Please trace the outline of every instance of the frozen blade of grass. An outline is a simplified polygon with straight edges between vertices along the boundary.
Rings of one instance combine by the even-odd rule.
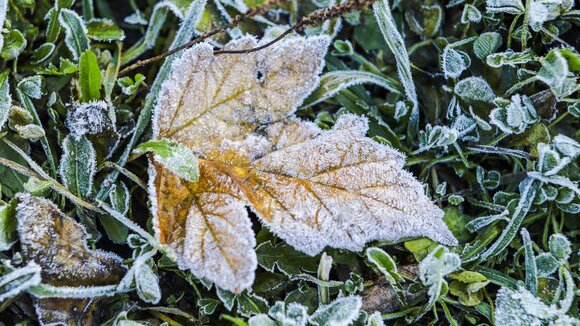
[[[491,283],[504,287],[514,290],[518,288],[518,282],[517,280],[498,271],[488,267],[480,266],[475,266],[474,271],[479,273],[486,277]]]
[[[161,248],[161,246],[157,240],[150,234],[134,222],[115,210],[103,201],[98,201],[98,205],[105,211],[114,218],[139,235],[145,239],[155,248]]]
[[[492,215],[482,216],[474,219],[467,223],[465,226],[469,231],[473,233],[498,220],[502,220],[509,221],[506,217],[509,215],[509,211],[507,209],[502,212],[503,213]]]
[[[334,96],[336,94],[342,90],[355,85],[370,83],[381,87],[393,93],[400,93],[400,89],[401,85],[396,81],[370,72],[351,70],[346,70],[344,71],[336,71],[327,73],[322,76],[318,87],[305,101],[303,108],[307,108]]]
[[[21,81],[18,85],[16,92],[22,104],[31,115],[32,115],[34,124],[40,126],[42,126],[41,122],[33,103],[30,97],[24,92],[22,88],[28,78]],[[52,150],[45,133],[40,139],[40,141],[48,161],[51,173],[51,177],[56,177],[57,173],[57,165],[53,150]]]
[[[480,145],[474,145],[472,146],[468,146],[467,149],[480,153],[489,154],[493,154],[513,156],[529,160],[534,159],[534,156],[524,151],[498,147],[494,146]]]
[[[77,139],[69,135],[62,141],[63,153],[60,164],[59,172],[64,185],[73,193],[80,197],[88,197],[92,190],[93,181],[96,165],[96,153],[91,143],[86,137],[82,136]]]
[[[188,32],[192,33],[201,17],[207,0],[193,0],[184,18],[180,11],[172,1],[162,1],[156,4],[153,9],[146,32],[142,40],[128,49],[122,54],[121,63],[125,64],[132,61],[149,49],[153,48],[165,21],[169,11],[172,11],[178,18],[183,19],[182,25],[186,24],[186,20],[191,17],[187,15],[189,14],[192,8],[196,8],[196,12],[193,14],[199,15],[196,19]],[[189,39],[182,43],[171,47],[170,49],[187,42]]]
[[[106,296],[114,296],[120,292],[117,285],[95,286],[80,286],[76,287],[62,286],[55,286],[47,284],[40,284],[32,287],[27,290],[28,293],[38,298],[90,298]]]
[[[522,222],[532,205],[534,199],[539,188],[539,182],[536,180],[528,177],[520,186],[522,190],[520,199],[510,220],[510,221],[498,239],[493,244],[490,248],[481,255],[481,260],[485,260],[501,253],[509,244],[515,236]]]
[[[72,54],[75,61],[79,59],[82,53],[90,48],[90,41],[87,35],[87,30],[81,18],[74,11],[67,9],[62,9],[59,16],[59,22],[66,31],[65,42],[68,48]]]
[[[168,76],[173,62],[178,54],[174,54],[166,58],[159,71],[153,83],[152,83],[144,105],[139,116],[136,127],[129,142],[117,162],[120,167],[124,166],[135,145],[151,121],[152,108],[155,104],[159,92],[163,83]],[[194,30],[202,14],[206,4],[207,0],[194,0],[190,5],[185,17],[169,49],[175,48],[188,42],[194,34]],[[119,174],[120,173],[116,170],[108,174],[104,180],[100,189],[96,196],[97,199],[103,201],[108,195],[111,188]]]
[[[84,0],[82,1],[83,9],[83,19],[86,21],[88,21],[94,18],[94,5],[93,0]]]
[[[6,18],[6,15],[8,7],[8,0],[0,0],[0,29],[4,24],[4,22]],[[0,35],[0,52],[2,51],[3,47],[4,39],[2,35]],[[1,123],[0,126],[1,128]]]
[[[8,273],[0,277],[0,303],[19,294],[21,292],[33,286],[40,284],[41,280],[41,267],[34,262],[29,262],[26,266],[12,270]]]
[[[537,268],[535,260],[532,246],[532,242],[529,232],[525,228],[521,230],[522,239],[523,237],[525,256],[525,271],[526,269],[525,277],[525,281],[526,287],[531,293],[535,295],[538,289]]]
[[[0,74],[0,131],[8,119],[9,113],[12,103],[12,99],[10,93],[10,88],[8,75],[10,70],[6,70]],[[0,21],[1,24],[1,18]]]
[[[568,188],[574,192],[580,197],[580,189],[576,183],[566,177],[557,175],[549,176],[542,175],[541,173],[535,172],[529,172],[528,175],[529,177],[544,183],[549,183]]]
[[[380,29],[383,35],[384,39],[395,58],[397,63],[397,70],[407,97],[413,104],[407,132],[409,135],[413,135],[418,131],[419,115],[418,99],[415,86],[412,77],[409,56],[407,52],[403,38],[397,29],[391,12],[388,0],[382,0],[373,4],[374,13]]]
[[[80,206],[96,212],[103,212],[99,208],[88,202],[78,197],[69,191],[65,186],[61,184],[49,175],[31,158],[17,146],[6,139],[0,139],[3,141],[13,150],[24,159],[31,168],[31,170],[19,164],[0,157],[0,164],[4,165],[22,174],[40,179],[42,181],[50,181],[52,189],[70,200],[74,203]]]
[[[122,54],[121,61],[123,63],[127,63],[137,58],[143,53],[154,46],[154,43],[157,38],[162,27],[167,17],[168,9],[164,2],[156,4],[153,9],[145,35],[143,39],[139,42],[128,49]]]

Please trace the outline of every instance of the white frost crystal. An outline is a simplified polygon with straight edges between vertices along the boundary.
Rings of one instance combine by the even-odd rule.
[[[110,106],[104,101],[93,101],[74,105],[68,112],[66,120],[66,124],[72,134],[77,138],[83,135],[90,134],[92,135],[108,131],[115,131],[116,127],[115,126],[116,120],[114,108]]]
[[[150,166],[150,191],[155,219],[156,236],[175,251],[179,267],[193,270],[196,275],[213,281],[223,289],[238,292],[252,285],[256,267],[255,240],[247,210],[248,205],[272,231],[298,249],[313,256],[328,246],[360,251],[368,241],[377,240],[400,241],[407,238],[426,236],[451,246],[458,243],[442,221],[443,212],[429,200],[419,182],[403,168],[405,156],[394,149],[367,138],[368,120],[352,115],[341,115],[332,130],[324,131],[312,123],[288,118],[317,85],[329,40],[327,36],[295,37],[285,39],[258,52],[216,55],[209,44],[199,44],[184,52],[181,58],[176,60],[171,73],[160,93],[153,119],[154,140],[166,138],[180,142],[190,148],[199,158],[199,180],[193,183],[180,178],[153,159]],[[263,44],[252,37],[244,37],[226,44],[226,49],[247,49]]]
[[[517,94],[511,97],[511,103],[504,106],[498,107],[492,110],[490,114],[490,122],[498,127],[502,131],[508,134],[514,133],[519,134],[525,131],[527,127],[539,119],[532,101],[526,96],[521,96]]]
[[[570,316],[566,315],[566,311],[559,309],[554,305],[550,306],[547,305],[524,288],[520,286],[517,290],[513,290],[502,287],[498,292],[496,300],[496,324],[499,326],[515,326],[554,325],[552,326],[576,325],[580,325],[580,320]]]

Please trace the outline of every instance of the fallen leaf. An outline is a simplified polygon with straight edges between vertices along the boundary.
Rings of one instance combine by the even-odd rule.
[[[151,157],[150,164],[150,191],[155,219],[156,236],[176,252],[178,267],[190,270],[199,277],[214,281],[220,287],[237,293],[252,285],[257,264],[253,231],[246,207],[250,207],[272,231],[297,249],[314,256],[327,246],[360,251],[369,240],[399,241],[408,238],[426,236],[446,244],[456,244],[456,240],[442,221],[443,212],[425,196],[422,185],[403,169],[404,155],[393,149],[367,138],[368,120],[352,115],[341,115],[332,130],[324,131],[312,123],[288,118],[307,95],[317,86],[329,39],[323,36],[311,37],[296,36],[281,41],[263,50],[251,53],[215,55],[209,44],[196,45],[176,60],[157,102],[153,126],[155,139],[169,138],[186,145],[199,157],[199,180],[195,182],[184,181]],[[246,49],[262,44],[250,36],[228,43],[226,49]]]
[[[86,243],[88,235],[84,228],[70,217],[66,216],[50,201],[46,199],[25,194],[18,194],[19,203],[16,209],[17,227],[22,251],[25,261],[33,261],[41,267],[42,283],[62,287],[80,287],[106,285],[118,283],[125,272],[125,268],[121,262],[121,258],[108,252],[89,249]],[[94,312],[97,307],[98,298],[88,299],[48,298],[34,298],[36,310],[41,324],[84,325],[92,322]]]

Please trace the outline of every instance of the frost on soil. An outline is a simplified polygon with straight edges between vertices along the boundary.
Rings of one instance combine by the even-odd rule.
[[[199,157],[199,182],[189,182],[178,177],[153,159],[150,168],[150,192],[154,209],[156,234],[160,241],[176,250],[179,267],[191,269],[198,277],[210,279],[224,289],[237,292],[252,285],[256,265],[255,240],[246,209],[248,205],[272,231],[298,249],[313,256],[328,246],[358,251],[370,240],[399,241],[408,238],[426,236],[446,244],[457,244],[456,240],[441,219],[444,213],[425,196],[422,185],[403,169],[404,156],[390,147],[377,143],[366,137],[367,119],[351,115],[342,115],[331,131],[323,131],[314,124],[296,119],[286,119],[317,85],[329,39],[325,37],[291,37],[261,51],[242,55],[214,55],[211,46],[204,44],[194,46],[175,61],[172,72],[162,89],[155,111],[153,126],[155,139],[169,138],[186,145]],[[230,49],[249,48],[261,44],[252,37],[245,37],[225,45]]]
[[[89,249],[86,244],[87,236],[85,229],[71,218],[65,215],[50,201],[46,199],[25,194],[17,195],[19,202],[17,209],[17,227],[23,255],[26,261],[35,261],[42,269],[42,282],[54,286],[72,286],[76,287],[106,285],[117,283],[123,275],[125,269],[121,262],[121,258],[108,252]],[[96,299],[79,299],[51,298],[49,299],[35,299],[37,312],[42,323],[46,324],[57,323],[80,323],[87,322],[91,319]],[[73,313],[75,311],[87,311],[87,315]]]

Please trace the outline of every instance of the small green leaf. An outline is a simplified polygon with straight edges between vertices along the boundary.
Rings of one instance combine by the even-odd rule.
[[[62,9],[59,16],[59,22],[66,31],[65,42],[75,61],[79,59],[82,53],[89,49],[90,45],[90,41],[87,36],[87,30],[81,18],[74,11],[67,9]]]
[[[293,275],[298,274],[304,271],[309,272],[316,272],[318,264],[318,259],[307,255],[295,250],[290,246],[284,243],[278,243],[275,247],[270,240],[262,243],[256,248],[256,252],[259,265],[269,271],[273,272],[276,265],[280,271],[287,275]]]
[[[55,183],[47,179],[46,181],[31,177],[24,185],[24,189],[33,195],[38,196],[42,196],[46,195],[54,184]]]
[[[375,247],[371,247],[366,250],[366,256],[369,261],[376,266],[379,270],[385,277],[387,281],[391,286],[396,293],[398,298],[402,303],[404,302],[403,289],[400,283],[404,278],[400,275],[399,275],[397,267],[395,262],[390,255],[381,249]]]
[[[99,217],[107,235],[113,242],[121,244],[126,242],[128,234],[128,228],[121,222],[107,215],[100,215]],[[123,215],[126,215],[129,209],[130,193],[126,186],[123,182],[119,182],[114,185],[109,194],[109,200],[113,209]]]
[[[559,268],[560,264],[557,259],[552,255],[554,254],[547,252],[549,253],[543,253],[537,256],[535,259],[538,275],[540,277],[545,277],[549,276],[555,272]]]
[[[81,102],[87,102],[100,99],[101,75],[96,56],[92,51],[88,50],[81,54],[79,65],[79,82],[81,97]]]
[[[469,77],[460,81],[455,85],[454,92],[461,98],[466,101],[471,102],[481,101],[484,102],[490,102],[496,97],[492,89],[485,79],[478,77]]]
[[[0,204],[0,251],[4,251],[9,249],[16,240],[16,224],[15,210],[16,202],[15,200],[7,203]]]
[[[155,155],[155,159],[162,164],[168,169],[180,177],[190,181],[197,181],[199,177],[198,160],[189,148],[173,140],[165,139],[150,141],[140,144],[134,151],[135,154],[141,154],[147,152],[151,152]]]
[[[466,4],[462,13],[461,20],[462,24],[466,24],[471,22],[478,23],[482,20],[482,15],[480,11],[474,6],[470,4]]]
[[[21,80],[18,84],[18,89],[25,95],[33,99],[40,99],[43,93],[42,90],[44,80],[42,76],[38,75],[28,77]]]
[[[143,84],[145,80],[145,76],[139,73],[137,73],[134,78],[134,80],[129,77],[123,77],[119,79],[118,79],[117,83],[121,88],[122,92],[126,95],[131,95],[135,94],[140,85]]]
[[[4,36],[4,45],[0,54],[0,57],[5,60],[11,60],[17,58],[23,51],[26,48],[27,42],[23,34],[18,30],[12,30]]]
[[[87,25],[87,36],[91,39],[98,41],[110,42],[117,41],[122,41],[125,37],[123,30],[113,22],[107,19],[91,19]]]
[[[474,41],[473,46],[473,50],[475,54],[478,58],[483,60],[489,55],[493,53],[501,46],[502,42],[502,38],[500,34],[496,32],[487,32],[482,34]]]
[[[51,43],[44,43],[35,50],[34,51],[30,59],[32,64],[37,65],[42,63],[48,59],[51,56],[55,49],[55,44]]]
[[[550,236],[549,243],[549,247],[550,251],[554,256],[557,259],[561,261],[566,261],[569,257],[571,255],[572,249],[570,241],[563,235],[558,233],[559,234],[554,234]]]
[[[84,136],[79,137],[78,139],[69,135],[62,142],[63,153],[60,164],[59,172],[64,185],[74,194],[86,198],[92,191],[93,178],[96,167],[96,154],[90,141]]]
[[[143,263],[136,268],[135,275],[135,282],[137,293],[143,301],[155,304],[158,303],[161,298],[161,291],[159,285],[159,280],[158,276],[154,273],[152,269],[147,263]]]
[[[446,78],[456,78],[460,76],[462,72],[470,66],[471,62],[468,55],[465,52],[456,50],[449,45],[445,47],[442,56],[442,67]]]
[[[413,254],[415,258],[418,262],[422,260],[433,250],[439,245],[432,240],[427,238],[419,238],[421,239],[412,240],[404,242],[404,247]]]
[[[356,296],[348,296],[350,297],[339,298],[328,305],[322,306],[310,317],[310,321],[313,325],[322,326],[344,325],[348,325],[358,317],[362,304],[361,298]]]
[[[8,118],[12,104],[12,99],[10,94],[9,75],[9,70],[4,70],[0,75],[0,131],[2,128],[8,119]]]

